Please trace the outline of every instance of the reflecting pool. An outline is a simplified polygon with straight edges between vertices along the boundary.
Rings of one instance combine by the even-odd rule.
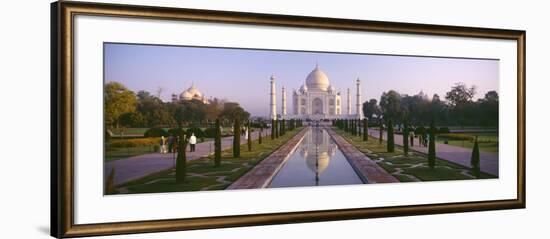
[[[364,184],[327,132],[321,127],[310,127],[304,138],[287,160],[280,170],[275,176],[269,186],[270,188],[300,186],[338,185],[359,184]]]

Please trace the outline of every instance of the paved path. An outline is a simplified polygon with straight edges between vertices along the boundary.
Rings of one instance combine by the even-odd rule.
[[[465,148],[446,144],[436,143],[436,155],[438,158],[446,160],[469,168],[471,167],[470,162],[472,151],[472,149]],[[494,175],[498,177],[499,173],[499,160],[498,153],[486,152],[480,151],[480,168],[482,172],[488,173]],[[414,144],[415,146],[410,149],[426,154],[428,153],[428,147],[419,147],[417,138],[415,138]],[[394,139],[396,144],[402,146],[403,144],[403,136],[399,134],[395,134]],[[375,129],[369,129],[369,135],[376,138],[379,138],[379,131]],[[386,131],[383,134],[384,141],[387,137]]]
[[[107,178],[112,168],[115,167],[115,186],[125,182],[143,177],[150,174],[170,168],[175,166],[175,154],[167,153],[169,154],[161,154],[157,152],[148,154],[140,155],[108,162],[104,164],[104,178]],[[201,143],[197,143],[195,152],[186,152],[187,160],[193,160],[207,156],[214,152],[214,140]],[[232,147],[233,141],[233,136],[222,138],[221,142],[222,144],[222,150],[224,150]],[[251,133],[253,139],[258,139],[258,130]],[[269,136],[270,129],[268,129],[263,131],[262,137]],[[241,144],[247,143],[245,137],[241,136]],[[189,150],[189,145],[186,149]]]
[[[354,169],[363,182],[368,183],[395,183],[400,181],[382,168],[375,162],[363,153],[341,136],[336,133],[333,129],[329,127],[325,127],[328,133],[332,138],[347,159],[350,164]]]
[[[227,189],[254,189],[267,187],[289,157],[303,139],[310,127],[306,127],[280,147],[248,172],[228,187]]]

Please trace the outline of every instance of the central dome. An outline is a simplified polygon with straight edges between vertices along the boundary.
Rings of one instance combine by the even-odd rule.
[[[306,79],[306,86],[307,86],[309,90],[316,90],[327,91],[327,90],[329,86],[329,82],[328,78],[324,72],[319,69],[318,65],[316,65],[315,69],[309,73],[309,74]]]

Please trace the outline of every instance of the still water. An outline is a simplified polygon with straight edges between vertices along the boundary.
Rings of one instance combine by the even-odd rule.
[[[282,187],[305,186],[332,185],[363,184],[363,183],[347,160],[332,139],[324,129],[319,127],[310,127],[304,138],[279,171],[275,176],[269,186],[271,188]]]

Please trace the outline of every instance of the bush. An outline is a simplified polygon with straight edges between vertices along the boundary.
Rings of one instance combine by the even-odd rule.
[[[132,139],[112,139],[107,146],[115,148],[132,147],[139,147],[146,146],[157,145],[161,142],[159,138],[136,138]]]
[[[425,133],[426,131],[426,129],[422,126],[417,127],[414,131],[415,135],[421,135]]]
[[[440,127],[438,131],[439,134],[445,134],[450,133],[450,129],[447,127]]]
[[[144,134],[145,137],[159,137],[163,136],[166,137],[168,136],[168,132],[165,130],[161,128],[149,128]]]
[[[215,138],[216,134],[216,129],[214,128],[206,128],[204,131],[204,137],[209,138]]]
[[[193,128],[188,128],[186,132],[186,136],[189,137],[193,134],[198,138],[204,138],[204,134],[203,130],[199,129],[201,128],[195,127],[191,127]]]
[[[440,134],[439,137],[443,139],[454,140],[462,140],[471,141],[475,138],[473,136],[469,135],[462,134],[458,133],[447,133],[443,134]]]
[[[171,128],[173,129],[169,129],[168,132],[171,135],[175,137],[179,136],[181,134],[179,133],[184,133],[185,135],[185,131],[183,129],[179,128]]]

